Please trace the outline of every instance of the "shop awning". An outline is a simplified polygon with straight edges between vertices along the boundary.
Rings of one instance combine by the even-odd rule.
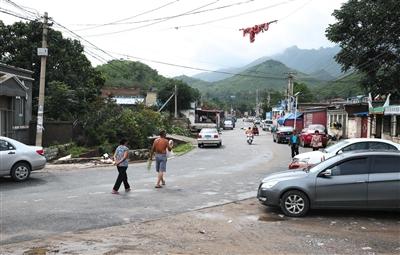
[[[391,105],[393,106],[389,106],[385,107],[384,114],[387,115],[400,115],[400,105]]]
[[[369,116],[369,112],[357,112],[359,113],[354,113],[354,116],[359,117],[365,117]]]
[[[293,113],[289,113],[282,117],[277,120],[277,121],[279,125],[283,125],[284,124],[286,120],[293,120],[295,119],[295,114]],[[304,114],[298,112],[296,115],[297,115],[296,119],[300,119],[300,117]]]
[[[372,115],[381,115],[379,114],[383,115],[384,113],[384,108],[382,105],[381,107],[377,107],[371,108],[369,110],[369,114]]]

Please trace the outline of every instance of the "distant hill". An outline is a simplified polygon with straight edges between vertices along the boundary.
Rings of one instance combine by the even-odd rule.
[[[313,49],[300,49],[296,46],[289,47],[282,53],[271,56],[264,56],[244,66],[217,70],[224,72],[233,73],[231,74],[225,74],[209,72],[205,72],[197,74],[191,77],[209,82],[214,82],[226,79],[231,77],[235,74],[240,73],[252,67],[260,64],[270,59],[276,60],[283,63],[288,67],[324,80],[331,80],[341,75],[341,66],[334,60],[334,56],[339,52],[340,48],[339,46],[325,48]]]
[[[337,78],[341,73],[341,68],[339,64],[334,60],[334,56],[341,50],[339,46],[315,49],[300,49],[296,46],[291,46],[293,47],[288,48],[282,53],[271,56],[271,58],[279,61],[283,63],[289,67],[300,71],[309,74],[316,72],[320,70],[324,70],[332,76]]]
[[[201,90],[207,87],[212,85],[211,83],[204,81],[200,79],[198,79],[184,75],[179,76],[172,78],[178,80],[185,82],[192,87]]]
[[[199,88],[200,91],[217,95],[228,94],[233,94],[241,92],[252,91],[259,89],[263,90],[267,89],[284,90],[287,86],[287,76],[285,73],[296,71],[297,72],[296,79],[298,81],[304,82],[311,87],[319,86],[323,81],[316,79],[313,77],[290,68],[278,61],[272,60],[271,59],[249,68],[232,77],[219,81],[215,82],[210,86]]]

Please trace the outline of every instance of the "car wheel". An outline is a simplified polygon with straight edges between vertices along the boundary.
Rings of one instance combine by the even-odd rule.
[[[203,144],[198,144],[198,147],[201,148],[203,147]]]
[[[286,192],[283,196],[280,202],[281,211],[282,210],[284,214],[290,217],[301,217],[303,216],[308,212],[309,208],[309,200],[308,198],[303,192],[295,190],[294,190]]]
[[[29,164],[22,162],[18,162],[20,163],[16,163],[12,168],[11,172],[11,176],[13,180],[19,182],[24,181],[29,178],[31,170],[31,168]]]
[[[217,145],[218,148],[222,146],[222,143],[220,143],[218,144]]]

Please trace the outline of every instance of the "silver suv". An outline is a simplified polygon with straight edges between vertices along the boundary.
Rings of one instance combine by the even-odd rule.
[[[280,172],[271,174],[263,179],[259,187],[257,197],[262,204],[270,206],[279,206],[286,215],[295,217],[304,216],[311,209],[333,208],[338,209],[400,209],[400,152],[392,151],[356,151],[342,154],[328,159],[310,169]]]
[[[5,137],[0,136],[0,176],[6,176],[10,175],[15,181],[23,181],[29,178],[31,171],[38,170],[44,168],[46,163],[46,159],[44,156],[44,152],[42,147],[33,146],[29,146],[12,139]]]

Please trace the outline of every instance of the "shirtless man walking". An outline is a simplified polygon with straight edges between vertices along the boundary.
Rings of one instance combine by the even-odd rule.
[[[157,181],[155,188],[161,188],[163,187],[159,184],[165,185],[164,174],[166,172],[167,156],[167,150],[171,151],[172,147],[172,146],[166,138],[166,131],[162,130],[161,130],[159,135],[161,137],[154,140],[151,151],[149,160],[152,160],[154,154],[155,154],[156,164],[156,170],[158,174]]]

